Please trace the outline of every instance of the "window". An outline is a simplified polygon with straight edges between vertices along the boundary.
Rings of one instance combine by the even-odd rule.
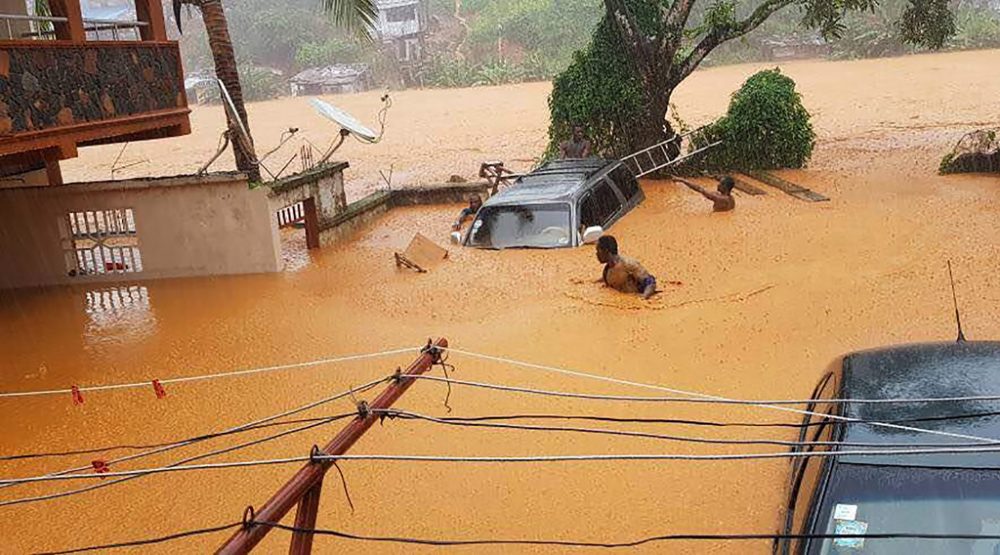
[[[632,200],[640,191],[637,180],[629,169],[622,164],[610,173],[610,178],[617,186],[620,191],[627,201]]]
[[[601,226],[606,227],[619,212],[621,208],[621,203],[611,184],[603,180],[588,194],[582,202],[580,212],[581,227]]]
[[[71,277],[94,275],[136,273],[142,271],[143,265],[139,247],[135,217],[132,208],[68,212],[59,222],[67,273]]]
[[[386,20],[391,23],[395,23],[412,21],[417,19],[416,12],[416,7],[413,5],[409,5],[405,6],[401,6],[390,8],[386,11]]]
[[[568,204],[554,204],[550,205],[538,205],[518,206],[506,205],[485,207],[481,209],[469,233],[468,242],[470,246],[499,249],[506,248],[554,248],[570,246],[571,234],[570,212]]]

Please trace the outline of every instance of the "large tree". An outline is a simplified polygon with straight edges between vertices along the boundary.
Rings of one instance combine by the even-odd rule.
[[[173,0],[172,6],[177,26],[181,29],[181,6],[193,6],[201,12],[207,35],[217,77],[225,86],[233,102],[237,114],[247,132],[245,137],[234,132],[237,125],[227,110],[227,121],[237,169],[246,174],[251,182],[261,182],[260,168],[255,154],[238,71],[236,56],[230,36],[224,8],[221,0]],[[332,15],[337,24],[365,38],[370,38],[377,13],[374,0],[320,0],[323,10]]]
[[[787,8],[799,8],[803,27],[817,30],[827,37],[836,37],[843,28],[842,20],[849,11],[874,10],[878,0],[633,0],[604,0],[605,16],[594,35],[594,41],[556,81],[551,103],[553,120],[550,133],[554,142],[562,139],[569,132],[570,118],[590,127],[593,133],[606,135],[596,137],[598,145],[615,154],[653,144],[670,136],[672,131],[666,117],[672,93],[719,45],[743,36],[761,25],[776,13]],[[902,39],[915,44],[939,49],[954,32],[954,21],[946,0],[910,0],[899,22]]]

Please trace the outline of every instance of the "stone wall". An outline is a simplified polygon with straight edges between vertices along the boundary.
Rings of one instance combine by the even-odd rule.
[[[129,42],[110,45],[103,44],[92,47],[48,45],[44,40],[36,44],[0,44],[0,135],[35,131],[81,123],[108,120],[185,106],[181,78],[180,60],[176,46]]]

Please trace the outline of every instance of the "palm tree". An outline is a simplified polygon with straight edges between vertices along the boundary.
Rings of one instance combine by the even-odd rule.
[[[253,141],[249,134],[250,128],[245,107],[235,54],[229,33],[222,0],[171,0],[177,28],[181,32],[181,7],[185,5],[197,8],[201,13],[206,29],[217,77],[225,86],[233,102],[235,110],[248,134],[245,142],[234,137],[232,141],[237,170],[245,173],[251,182],[261,182],[259,164],[254,154]],[[376,0],[321,0],[323,10],[332,15],[335,22],[344,29],[368,41],[372,40],[374,24],[377,17]],[[227,121],[231,131],[237,126],[227,112]]]

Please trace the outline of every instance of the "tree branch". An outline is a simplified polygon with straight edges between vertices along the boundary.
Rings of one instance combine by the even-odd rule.
[[[671,70],[671,82],[678,83],[691,74],[710,52],[723,43],[744,35],[757,28],[776,12],[794,3],[796,0],[766,0],[746,18],[727,30],[714,29],[697,44],[692,51],[682,62],[675,64]]]
[[[635,57],[640,66],[640,74],[647,78],[653,70],[654,57],[648,40],[643,34],[635,15],[627,5],[625,0],[604,0],[608,16],[613,20],[622,35],[622,39],[632,47],[637,55]]]

